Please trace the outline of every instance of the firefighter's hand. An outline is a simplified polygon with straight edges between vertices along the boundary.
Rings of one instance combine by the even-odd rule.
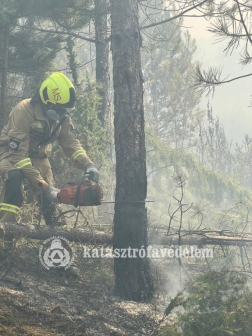
[[[92,164],[89,164],[85,166],[85,174],[88,174],[89,176],[89,180],[93,181],[93,182],[97,183],[99,182],[99,178],[100,174],[96,167]]]
[[[60,201],[58,197],[58,195],[60,192],[60,190],[51,186],[52,185],[49,185],[45,187],[42,192],[43,196],[48,199],[49,202],[55,202],[60,203]]]

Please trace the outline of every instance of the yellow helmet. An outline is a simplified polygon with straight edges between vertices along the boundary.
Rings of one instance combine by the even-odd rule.
[[[73,85],[69,79],[63,74],[58,72],[54,72],[43,82],[39,90],[39,94],[42,102],[46,104],[49,102],[63,108],[74,108],[76,99],[75,96],[75,90]]]

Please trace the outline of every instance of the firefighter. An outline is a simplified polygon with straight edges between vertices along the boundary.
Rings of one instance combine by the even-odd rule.
[[[10,113],[8,122],[1,132],[0,141],[0,175],[4,181],[4,199],[2,204],[0,204],[0,223],[12,222],[16,222],[16,217],[23,202],[22,185],[24,177],[28,180],[31,188],[36,195],[37,193],[42,204],[42,211],[46,225],[51,225],[55,217],[58,190],[55,186],[52,170],[48,160],[52,147],[52,143],[57,139],[65,154],[70,158],[73,165],[78,168],[90,174],[90,179],[98,183],[99,179],[99,173],[74,134],[71,119],[68,114],[69,110],[74,109],[76,100],[75,95],[75,90],[70,80],[63,74],[56,72],[50,75],[42,84],[40,88],[32,99],[26,99],[17,104]]]

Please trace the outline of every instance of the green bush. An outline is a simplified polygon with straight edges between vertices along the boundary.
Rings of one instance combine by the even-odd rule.
[[[198,277],[195,282],[190,285],[186,299],[184,293],[184,300],[181,299],[181,294],[178,294],[179,299],[177,304],[173,308],[180,305],[184,307],[184,313],[177,313],[178,317],[176,323],[182,331],[181,335],[176,328],[170,330],[165,327],[160,329],[160,335],[165,336],[175,336],[179,335],[188,336],[252,336],[252,321],[251,317],[252,311],[252,293],[248,288],[244,277],[225,271],[218,272],[212,271],[204,274]]]

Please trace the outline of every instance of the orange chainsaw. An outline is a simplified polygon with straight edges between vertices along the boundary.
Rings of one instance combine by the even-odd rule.
[[[73,205],[76,207],[79,206],[96,206],[101,205],[101,201],[103,198],[103,191],[101,186],[87,179],[90,176],[87,174],[83,176],[78,182],[69,182],[67,187],[60,190],[58,197],[61,203]]]

